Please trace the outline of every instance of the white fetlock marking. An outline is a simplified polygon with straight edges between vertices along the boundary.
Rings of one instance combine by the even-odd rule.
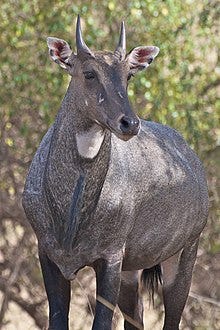
[[[104,132],[102,128],[95,124],[94,126],[87,131],[81,132],[76,134],[76,136],[77,148],[79,153],[82,157],[87,158],[93,159],[98,153],[102,144],[104,137]]]

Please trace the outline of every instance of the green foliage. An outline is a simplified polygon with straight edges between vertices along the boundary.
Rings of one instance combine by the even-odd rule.
[[[65,91],[68,81],[67,75],[51,63],[47,55],[46,36],[50,35],[62,38],[70,42],[74,50],[75,19],[78,12],[82,16],[84,24],[83,28],[85,38],[89,46],[95,49],[114,49],[117,42],[120,19],[126,19],[128,50],[138,45],[153,44],[159,46],[161,51],[159,56],[147,71],[140,74],[132,80],[129,89],[129,93],[131,101],[142,117],[168,124],[182,132],[189,142],[200,152],[214,146],[219,136],[218,128],[220,113],[220,106],[216,96],[216,87],[219,83],[219,68],[217,68],[217,47],[218,37],[215,33],[217,28],[217,2],[199,1],[135,1],[92,1],[83,1],[61,1],[57,2],[33,1],[29,2],[23,1],[4,1],[0,15],[1,53],[1,117],[7,124],[15,126],[27,146],[34,150],[41,136],[53,121]],[[14,148],[18,147],[19,141],[10,137],[13,141]]]

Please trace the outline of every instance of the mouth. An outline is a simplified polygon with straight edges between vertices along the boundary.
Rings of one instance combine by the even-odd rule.
[[[118,132],[112,131],[113,135],[114,134],[120,139],[124,141],[128,141],[129,140],[135,136],[139,134],[138,133],[136,134],[131,134],[133,135],[129,134],[130,135],[126,134],[119,134]]]
[[[128,133],[126,133],[122,132],[120,128],[113,128],[108,122],[107,125],[106,125],[109,130],[120,139],[124,141],[127,141],[134,137],[138,135],[140,131],[140,125],[132,131]]]

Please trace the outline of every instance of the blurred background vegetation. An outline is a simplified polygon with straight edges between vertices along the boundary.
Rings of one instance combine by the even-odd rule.
[[[220,4],[218,0],[151,0],[72,1],[68,0],[52,1],[2,0],[0,14],[0,216],[0,273],[0,329],[45,329],[47,309],[41,274],[38,262],[36,240],[32,230],[26,220],[21,205],[21,196],[26,173],[40,140],[53,121],[66,90],[69,78],[65,72],[50,61],[45,40],[47,36],[55,36],[67,40],[75,49],[75,25],[76,15],[80,13],[83,20],[83,35],[90,48],[95,50],[107,49],[114,50],[118,40],[120,21],[124,18],[127,28],[127,49],[142,45],[155,45],[160,47],[160,53],[155,61],[146,72],[141,73],[131,80],[129,91],[130,100],[141,117],[170,125],[180,131],[204,162],[207,173],[210,195],[210,212],[209,221],[201,240],[190,296],[183,316],[182,329],[220,329],[220,160],[220,85],[219,44]],[[90,269],[86,269],[79,274],[79,282],[74,283],[74,302],[72,306],[71,329],[77,330],[90,328],[93,313],[88,307],[88,300],[93,306],[94,276]],[[146,323],[146,329],[157,329],[161,323],[162,309],[160,293],[156,301],[156,314],[146,311],[146,318],[151,318],[153,323]],[[76,321],[72,323],[74,316]]]

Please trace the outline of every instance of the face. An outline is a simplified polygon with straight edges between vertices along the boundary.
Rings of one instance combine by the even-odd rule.
[[[127,140],[138,133],[140,126],[140,122],[137,116],[133,112],[128,101],[127,90],[128,78],[130,74],[128,66],[126,61],[119,62],[112,53],[96,52],[93,57],[87,57],[86,59],[78,57],[75,61],[75,64],[71,73],[72,75],[73,87],[77,93],[76,99],[80,100],[80,105],[84,112],[84,115],[105,128],[110,130],[123,140]]]
[[[50,53],[52,59],[67,71],[72,77],[70,85],[74,92],[76,97],[77,106],[83,113],[83,115],[106,129],[108,129],[123,140],[127,140],[138,134],[140,127],[140,121],[136,115],[132,110],[128,100],[127,87],[129,78],[138,71],[147,68],[159,51],[158,47],[152,46],[138,47],[133,49],[127,56],[120,56],[120,53],[117,49],[117,53],[105,52],[91,52],[82,40],[81,50],[77,50],[77,55],[73,54],[68,44],[63,40],[55,38],[48,38],[47,40]]]

